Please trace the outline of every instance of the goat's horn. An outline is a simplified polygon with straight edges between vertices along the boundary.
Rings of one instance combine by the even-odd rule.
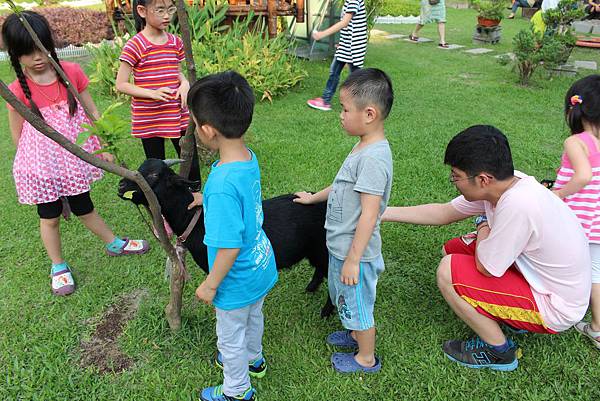
[[[169,167],[171,167],[177,164],[184,162],[186,160],[180,159],[166,159],[162,161]]]

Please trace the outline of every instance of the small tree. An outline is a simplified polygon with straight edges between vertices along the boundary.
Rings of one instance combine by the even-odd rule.
[[[521,85],[528,85],[533,74],[539,66],[544,66],[544,68],[552,68],[559,64],[564,47],[562,43],[552,36],[545,36],[536,32],[531,28],[523,29],[517,33],[513,39],[513,49],[515,56],[513,63],[519,74],[519,81]],[[500,61],[507,63],[511,61],[505,59]]]

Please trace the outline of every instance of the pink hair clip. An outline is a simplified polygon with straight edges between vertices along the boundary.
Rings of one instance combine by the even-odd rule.
[[[578,104],[582,104],[583,101],[581,96],[577,95],[575,95],[571,97],[570,100],[571,105],[574,106]]]

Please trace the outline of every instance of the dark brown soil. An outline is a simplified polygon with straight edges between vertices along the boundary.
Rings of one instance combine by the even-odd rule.
[[[120,349],[118,344],[118,340],[128,322],[134,318],[136,314],[142,299],[148,292],[141,289],[128,294],[123,295],[119,300],[108,308],[100,319],[90,339],[81,343],[81,359],[80,363],[82,367],[93,367],[97,368],[100,374],[113,373],[118,373],[128,368],[134,363],[133,359],[124,354]]]

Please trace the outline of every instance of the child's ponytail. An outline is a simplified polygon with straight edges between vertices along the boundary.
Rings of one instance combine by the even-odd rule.
[[[600,128],[600,75],[595,74],[583,78],[575,82],[567,92],[565,99],[565,118],[572,134],[578,134],[585,131],[583,121]]]

